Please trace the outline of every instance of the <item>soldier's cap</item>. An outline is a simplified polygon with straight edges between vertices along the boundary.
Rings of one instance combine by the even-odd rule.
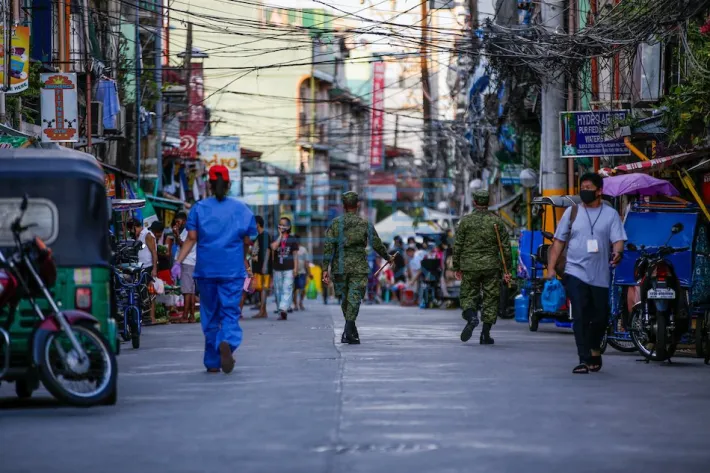
[[[349,207],[356,207],[360,199],[357,193],[352,191],[350,191],[342,194],[342,199],[343,205]]]
[[[481,189],[476,191],[473,194],[473,199],[476,204],[481,205],[487,205],[489,202],[489,194],[488,190]]]

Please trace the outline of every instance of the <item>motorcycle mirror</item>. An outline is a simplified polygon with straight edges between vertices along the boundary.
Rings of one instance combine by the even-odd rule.
[[[21,204],[20,208],[22,212],[25,212],[27,210],[28,206],[28,202],[29,198],[27,194],[24,194]]]
[[[672,228],[672,232],[673,234],[677,234],[683,231],[684,227],[682,223],[676,223]]]
[[[631,243],[627,243],[627,249],[630,251],[637,251],[637,248],[635,244]]]

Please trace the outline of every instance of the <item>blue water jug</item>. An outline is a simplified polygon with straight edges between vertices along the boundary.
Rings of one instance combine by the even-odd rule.
[[[515,321],[521,323],[528,323],[528,315],[529,299],[527,294],[520,294],[515,297]]]

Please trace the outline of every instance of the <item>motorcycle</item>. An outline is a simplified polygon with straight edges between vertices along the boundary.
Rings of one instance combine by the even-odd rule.
[[[636,261],[634,267],[634,275],[640,286],[640,301],[633,307],[631,322],[631,337],[634,344],[647,360],[664,361],[672,357],[683,334],[689,330],[689,303],[687,291],[681,287],[673,265],[668,259],[670,255],[687,251],[689,247],[675,248],[668,246],[672,237],[684,230],[682,223],[677,223],[672,227],[671,234],[666,243],[654,251],[648,251],[643,244],[638,248],[631,242],[626,245],[630,251],[640,251],[640,256]]]
[[[41,239],[36,237],[26,241],[22,241],[22,234],[37,224],[22,225],[22,220],[28,207],[28,197],[24,196],[20,208],[20,214],[12,223],[10,228],[15,242],[15,251],[9,256],[0,251],[0,313],[7,316],[5,326],[0,328],[0,346],[5,346],[0,352],[3,358],[0,367],[0,380],[15,382],[19,397],[29,397],[40,379],[51,394],[59,400],[72,405],[85,407],[104,404],[115,404],[117,399],[117,362],[108,342],[99,330],[97,319],[90,314],[77,310],[62,311],[49,290],[56,282],[57,270],[50,250]],[[38,321],[32,332],[27,365],[20,368],[11,367],[12,339],[10,331],[19,302],[24,299],[29,301]],[[44,312],[37,301],[43,297],[49,305],[50,313]]]

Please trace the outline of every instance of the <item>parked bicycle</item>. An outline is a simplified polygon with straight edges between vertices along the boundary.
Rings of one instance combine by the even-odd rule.
[[[140,341],[144,303],[143,296],[141,295],[143,287],[147,287],[150,277],[148,273],[148,269],[144,268],[140,265],[123,263],[113,267],[113,271],[117,303],[119,312],[123,317],[120,334],[122,338],[126,342],[130,340],[134,349],[140,348]]]

